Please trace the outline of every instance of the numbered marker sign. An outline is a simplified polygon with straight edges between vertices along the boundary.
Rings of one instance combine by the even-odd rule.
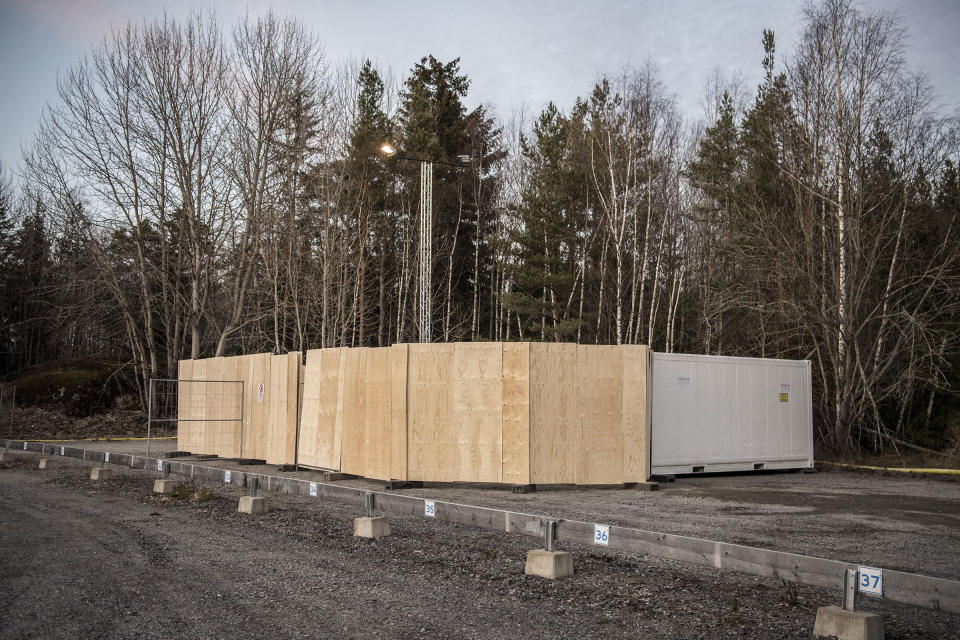
[[[162,459],[158,459],[157,462],[157,471],[162,471],[163,469],[163,463]]]
[[[224,482],[229,484],[230,482],[231,484],[231,472],[232,471],[228,470],[224,472]]]
[[[109,462],[110,457],[110,453],[106,451],[104,459],[105,462]]]
[[[65,447],[61,446],[60,449],[60,455],[63,456],[65,455]]]
[[[608,546],[609,544],[609,525],[603,525],[595,524],[594,543],[599,545]]]
[[[315,498],[318,494],[318,487],[317,483],[313,482],[311,482],[309,486],[309,495]]]
[[[862,593],[872,594],[882,596],[882,569],[863,566],[858,566],[858,590]]]
[[[436,511],[435,502],[430,500],[425,500],[424,505],[424,512],[426,517],[436,517]]]

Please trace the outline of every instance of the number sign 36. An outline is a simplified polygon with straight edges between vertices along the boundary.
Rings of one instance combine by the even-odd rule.
[[[858,590],[863,593],[878,595],[882,595],[882,569],[863,566],[858,566]]]
[[[609,546],[609,525],[603,525],[595,524],[594,543],[600,545]]]

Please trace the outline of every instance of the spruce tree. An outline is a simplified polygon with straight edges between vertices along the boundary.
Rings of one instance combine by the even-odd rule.
[[[570,159],[568,144],[570,129],[568,121],[551,102],[541,113],[533,128],[533,140],[521,137],[521,150],[529,177],[516,210],[522,226],[513,233],[513,240],[517,250],[517,265],[513,273],[513,290],[505,302],[508,308],[520,317],[529,335],[548,340],[568,340],[574,338],[581,323],[575,318],[570,318],[567,303],[575,283],[576,230],[578,225],[578,197],[583,186]]]

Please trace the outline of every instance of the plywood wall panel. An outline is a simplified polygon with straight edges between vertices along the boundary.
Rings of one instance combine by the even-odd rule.
[[[307,351],[307,361],[303,371],[301,382],[302,394],[297,457],[300,464],[312,466],[322,466],[318,463],[319,455],[321,398],[322,382],[322,357],[323,351],[318,349]]]
[[[502,343],[502,482],[517,484],[531,484],[530,452],[530,343]]]
[[[299,364],[300,353],[289,353],[271,356],[270,417],[266,460],[268,464],[293,464],[296,456],[297,403]]]
[[[579,458],[577,484],[615,484],[623,482],[622,429],[622,360],[620,349],[614,346],[577,345],[577,365],[578,412],[580,420]]]
[[[190,383],[189,397],[191,405],[190,416],[197,421],[192,423],[191,432],[191,446],[188,450],[194,453],[206,453],[205,446],[207,439],[204,434],[206,424],[203,420],[206,414],[204,408],[204,391],[206,376],[207,361],[203,359],[193,360],[191,379],[195,382]]]
[[[213,420],[210,424],[210,429],[206,430],[205,435],[209,434],[211,449],[214,454],[223,457],[228,457],[226,443],[228,439],[229,423],[224,421],[228,418],[227,407],[232,386],[223,382],[228,379],[226,358],[216,357],[209,362],[207,371],[208,383],[204,385],[205,389],[205,397],[204,402],[208,420]]]
[[[219,408],[221,421],[218,436],[218,456],[232,458],[240,456],[243,412],[243,389],[241,365],[242,358],[238,356],[222,358],[220,374],[223,382],[219,384],[223,393],[219,399]]]
[[[304,351],[298,351],[298,382],[297,387],[298,395],[297,399],[296,424],[294,444],[295,454],[295,461],[299,464],[299,450],[298,452],[300,437],[300,425],[303,408],[304,393],[305,385],[305,372],[306,368],[305,355]]]
[[[639,345],[627,345],[620,348],[622,360],[622,422],[623,428],[621,449],[623,458],[623,482],[643,482],[650,476],[650,438],[648,369],[651,352],[647,346]]]
[[[178,433],[178,450],[194,452],[200,447],[200,430],[199,423],[193,421],[197,419],[195,392],[194,373],[194,360],[181,360],[178,364],[178,417],[177,429]]]
[[[245,402],[243,444],[242,457],[266,460],[267,455],[270,424],[271,388],[271,353],[263,353],[243,356],[241,370],[243,374]],[[261,396],[261,384],[264,390]]]
[[[342,348],[329,348],[308,351],[303,383],[303,404],[301,409],[298,460],[300,464],[324,469],[341,470],[340,446],[341,432],[343,425],[340,411],[344,386],[341,378]]]
[[[221,412],[219,407],[220,397],[223,392],[221,382],[221,366],[222,358],[215,357],[206,359],[205,381],[199,385],[204,414],[203,433],[203,447],[204,451],[214,455],[220,455],[220,450]]]
[[[578,350],[575,344],[537,343],[530,345],[530,433],[531,483],[576,483],[580,446],[580,436],[578,397],[583,391],[578,386],[576,372]]]
[[[341,375],[338,403],[341,422],[342,441],[341,450],[341,468],[342,472],[364,476],[366,468],[363,452],[365,424],[365,388],[364,381],[366,360],[363,356],[367,348],[350,348],[342,350]]]
[[[217,455],[217,433],[219,429],[218,416],[215,410],[215,397],[219,392],[216,382],[219,374],[219,365],[218,358],[208,358],[197,361],[200,366],[196,392],[201,418],[201,438],[200,447],[202,454]]]
[[[409,346],[405,344],[398,344],[390,347],[391,397],[391,456],[390,471],[391,479],[402,480],[408,480],[407,461],[407,395]]]
[[[457,476],[456,434],[453,427],[452,388],[451,380],[454,344],[411,344],[409,348],[408,392],[408,471],[410,480],[455,481]]]
[[[390,348],[372,348],[364,350],[362,356],[364,363],[362,383],[364,412],[362,447],[363,476],[372,479],[390,480],[391,472],[392,401]]]
[[[502,346],[498,343],[456,343],[454,347],[452,383],[452,425],[455,442],[457,480],[473,482],[502,482]]]
[[[318,443],[318,458],[321,462],[327,460],[329,469],[342,470],[342,440],[343,426],[342,411],[344,380],[343,371],[345,363],[343,356],[345,350],[341,348],[332,348],[323,350],[321,369],[321,392],[320,439]]]

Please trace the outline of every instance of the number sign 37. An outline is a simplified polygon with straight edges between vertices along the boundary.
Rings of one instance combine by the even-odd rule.
[[[858,590],[862,593],[882,595],[883,591],[882,576],[882,569],[863,566],[858,566]]]

